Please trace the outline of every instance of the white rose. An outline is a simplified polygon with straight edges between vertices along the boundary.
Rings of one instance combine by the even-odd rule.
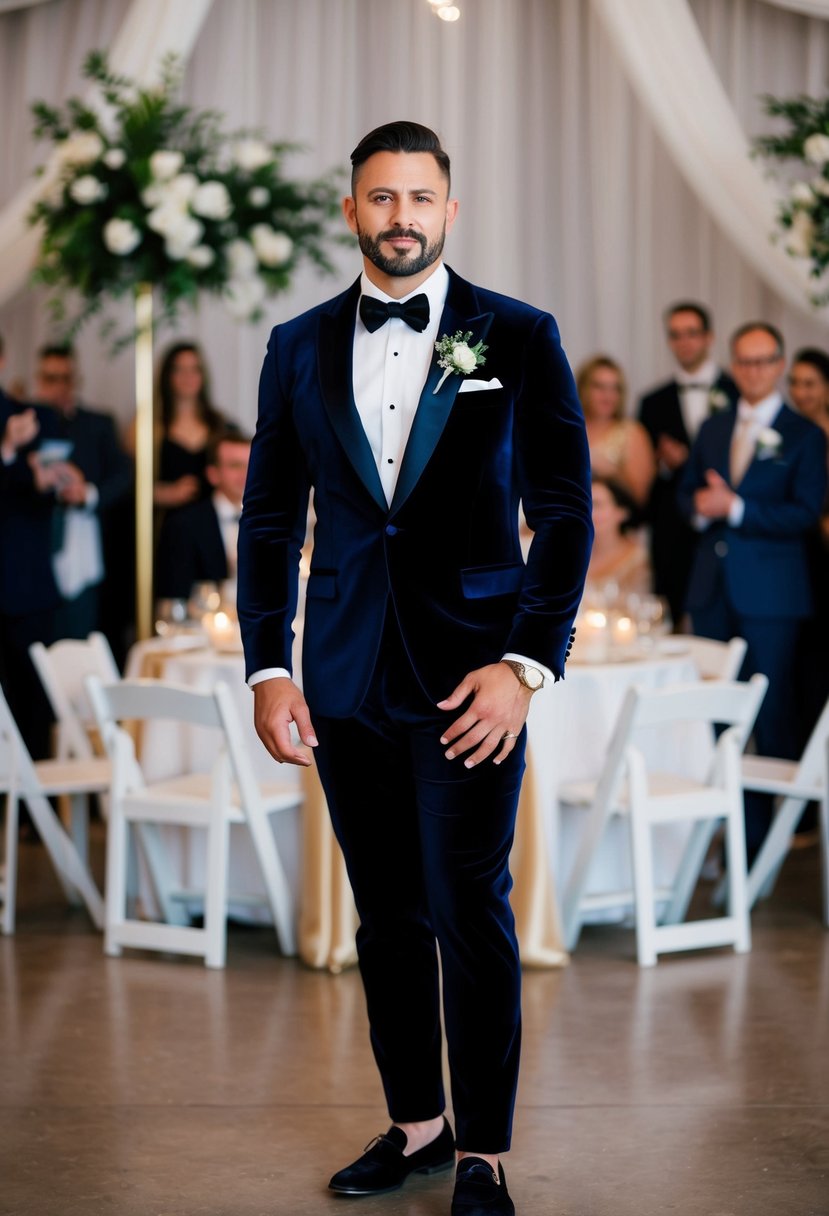
[[[238,279],[231,279],[225,287],[222,294],[227,308],[233,317],[240,320],[248,319],[259,307],[265,298],[266,292],[265,286],[261,279],[255,276]]]
[[[452,355],[452,362],[462,373],[468,373],[474,370],[477,365],[477,357],[467,344],[463,343],[459,343],[453,348]]]
[[[88,205],[96,202],[105,197],[108,192],[107,186],[92,175],[83,175],[75,180],[69,187],[69,192],[74,201],[82,205]]]
[[[215,253],[211,247],[204,245],[198,245],[188,253],[186,259],[189,264],[199,269],[204,269],[212,265],[215,259]]]
[[[165,187],[158,183],[153,183],[142,191],[140,197],[145,206],[149,208],[155,208],[163,205],[168,196]]]
[[[165,251],[172,260],[180,260],[186,257],[193,248],[198,245],[204,230],[202,223],[188,215],[181,213],[178,222],[169,227],[165,235]]]
[[[106,246],[109,251],[120,256],[127,256],[140,244],[142,237],[140,230],[129,220],[114,218],[105,225],[103,231],[103,239]]]
[[[246,240],[236,239],[228,243],[226,250],[226,257],[232,278],[241,279],[255,274],[257,267],[257,257],[253,248]]]
[[[768,449],[779,447],[782,442],[782,435],[772,428],[768,427],[762,429],[757,436],[757,441],[759,445]]]
[[[810,215],[805,210],[797,210],[792,219],[792,224],[786,239],[785,249],[794,256],[809,257],[812,251],[815,232],[815,225]]]
[[[162,187],[167,193],[168,197],[183,206],[190,202],[198,187],[198,179],[194,173],[180,173]]]
[[[811,186],[806,181],[800,181],[793,184],[790,192],[790,196],[792,203],[799,206],[812,207],[815,202],[815,196]]]
[[[234,159],[239,167],[248,172],[252,172],[272,162],[274,158],[272,150],[260,140],[250,138],[238,141],[234,147]]]
[[[181,221],[186,216],[183,209],[169,202],[163,202],[152,209],[146,218],[147,226],[153,231],[165,236],[178,226]]]
[[[249,191],[248,200],[251,206],[259,208],[266,207],[271,199],[270,193],[265,187],[259,186],[255,186]]]
[[[230,196],[224,184],[217,181],[208,181],[197,187],[193,195],[190,205],[193,212],[207,218],[222,221],[227,219],[232,211],[232,204]]]
[[[60,159],[65,165],[83,165],[92,163],[100,157],[104,149],[104,142],[97,133],[90,131],[78,131],[69,136],[66,140],[58,144],[57,152]]]
[[[829,161],[829,135],[817,133],[810,136],[804,141],[803,150],[804,155],[807,160],[815,165],[822,166]]]
[[[289,261],[293,251],[293,241],[286,234],[274,231],[269,225],[263,224],[253,225],[251,232],[251,237],[254,249],[259,260],[264,266],[273,267],[283,265]]]
[[[811,181],[811,188],[815,194],[825,197],[829,197],[829,180],[822,176],[818,176]]]
[[[184,161],[183,153],[177,151],[161,150],[152,154],[149,161],[151,175],[155,181],[166,181],[176,176],[179,172]]]
[[[121,148],[110,148],[104,155],[103,160],[109,169],[116,170],[122,167],[126,160],[126,154]]]

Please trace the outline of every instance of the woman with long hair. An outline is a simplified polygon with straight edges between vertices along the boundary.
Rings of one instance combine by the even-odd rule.
[[[624,373],[619,364],[607,355],[596,355],[582,364],[576,374],[576,383],[585,418],[593,475],[612,479],[626,488],[639,508],[645,504],[656,472],[655,454],[649,437],[642,424],[624,415],[627,388]]]
[[[208,374],[200,347],[192,341],[179,341],[170,346],[163,355],[159,371],[159,395],[161,410],[158,444],[158,478],[154,490],[154,500],[157,506],[170,508],[182,506],[203,496],[210,491],[205,475],[207,449],[212,438],[229,427],[228,422],[212,402]]]

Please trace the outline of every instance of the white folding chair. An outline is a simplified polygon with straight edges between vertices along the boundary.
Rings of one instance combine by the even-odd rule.
[[[638,962],[643,966],[654,965],[658,953],[731,944],[740,952],[751,949],[746,890],[744,825],[739,770],[740,756],[767,687],[766,677],[757,675],[747,683],[713,681],[654,690],[629,689],[610,742],[603,770],[597,782],[565,784],[558,793],[561,805],[584,809],[586,822],[576,857],[564,889],[563,918],[566,948],[575,948],[586,913],[609,905],[607,894],[590,894],[590,867],[611,816],[623,816],[629,823],[634,890],[625,894],[635,909]],[[728,726],[713,747],[713,757],[704,780],[649,770],[636,737],[645,729],[685,721]],[[708,842],[719,823],[724,820],[729,863],[728,916],[682,923]],[[655,824],[692,822],[691,839],[671,887],[659,890],[654,886],[651,829]],[[667,904],[662,923],[657,925],[657,905]],[[612,902],[620,903],[620,892],[612,893]]]
[[[5,934],[14,933],[17,862],[18,806],[21,799],[26,802],[33,823],[52,861],[58,878],[70,902],[83,900],[96,927],[104,928],[103,900],[73,839],[66,833],[48,800],[51,796],[66,795],[72,798],[84,798],[91,793],[102,793],[109,788],[110,764],[104,759],[70,759],[33,762],[15,723],[3,694],[0,689],[0,791],[6,795],[5,853],[2,886],[3,907],[0,927]]]
[[[681,639],[682,646],[687,648],[701,678],[707,680],[737,681],[748,645],[744,639],[735,636],[728,643],[693,635],[684,635]]]
[[[748,877],[748,898],[750,908],[757,899],[767,897],[772,891],[801,816],[808,802],[815,801],[820,804],[820,819],[823,880],[823,915],[825,924],[829,927],[829,701],[827,701],[798,762],[757,755],[744,756],[742,762],[742,786],[745,791],[768,793],[781,799],[769,831],[751,867]]]
[[[238,823],[248,828],[264,881],[267,900],[283,955],[293,955],[296,949],[290,893],[269,820],[271,814],[297,807],[301,802],[300,790],[279,785],[257,785],[246,750],[242,730],[228,687],[221,682],[210,691],[199,691],[156,680],[125,681],[105,686],[94,676],[86,684],[113,771],[110,812],[108,823],[105,952],[120,956],[123,946],[203,956],[208,967],[225,966],[228,889],[229,825]],[[132,738],[119,722],[151,720],[173,721],[216,730],[215,759],[211,773],[190,773],[153,783],[146,780],[136,756]],[[158,828],[164,826],[205,829],[207,837],[206,879],[203,893],[181,888]],[[130,825],[141,825],[139,839],[165,924],[129,918],[126,895]],[[204,928],[195,928],[186,923],[185,906],[199,897],[204,901]]]

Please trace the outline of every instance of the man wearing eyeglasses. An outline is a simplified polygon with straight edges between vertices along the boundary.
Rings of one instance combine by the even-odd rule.
[[[783,337],[775,327],[762,321],[742,325],[731,338],[732,372],[740,394],[736,410],[724,411],[703,423],[685,469],[680,488],[680,503],[700,536],[686,599],[695,634],[724,641],[738,635],[748,642],[743,678],[760,671],[769,678],[769,688],[756,722],[754,735],[760,754],[795,759],[798,747],[792,675],[795,648],[800,625],[814,611],[803,538],[817,523],[826,493],[826,442],[822,430],[786,405],[778,387],[785,365]],[[746,840],[749,863],[758,851],[772,818],[771,800],[755,794],[746,800]]]
[[[736,401],[737,391],[732,379],[713,358],[714,333],[709,309],[694,301],[678,301],[665,310],[664,320],[667,343],[676,364],[674,375],[642,397],[638,416],[651,437],[658,461],[658,475],[652,486],[649,508],[651,535],[651,557],[657,594],[667,597],[673,621],[678,625],[683,613],[689,575],[696,545],[696,534],[678,507],[677,497],[680,480],[693,442],[703,421],[718,408],[727,408]]]

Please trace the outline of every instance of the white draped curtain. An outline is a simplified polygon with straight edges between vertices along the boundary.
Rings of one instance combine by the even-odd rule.
[[[681,297],[701,298],[712,305],[721,337],[746,318],[761,316],[780,324],[790,344],[827,343],[825,321],[802,305],[802,270],[767,242],[774,200],[760,165],[746,158],[747,139],[770,127],[758,96],[825,90],[829,63],[829,28],[817,0],[593,0],[467,0],[456,24],[438,22],[421,0],[136,0],[48,0],[0,14],[0,157],[0,249],[9,212],[46,149],[33,146],[28,106],[36,97],[55,102],[83,88],[79,69],[87,50],[100,47],[143,49],[126,70],[145,74],[163,9],[175,31],[178,16],[189,22],[192,47],[183,85],[187,101],[226,112],[228,126],[262,126],[272,137],[305,143],[310,152],[292,161],[294,172],[309,176],[348,163],[348,152],[370,127],[394,117],[414,117],[440,130],[450,153],[461,212],[447,249],[449,264],[473,279],[551,310],[558,317],[572,361],[603,348],[623,362],[636,393],[668,370],[659,316],[666,302]],[[255,417],[256,382],[268,326],[336,291],[357,274],[358,258],[345,249],[337,254],[340,274],[328,281],[307,270],[258,327],[234,328],[214,301],[183,317],[177,332],[198,338],[207,347],[218,403],[247,426]],[[0,306],[0,327],[7,344],[6,378],[31,379],[34,350],[49,333],[42,292],[23,287]],[[92,328],[79,341],[88,400],[111,407],[126,421],[132,411],[130,354],[112,359]],[[124,28],[154,4],[156,20],[124,39]],[[11,262],[0,256],[0,300]],[[192,13],[209,8],[200,31]]]

